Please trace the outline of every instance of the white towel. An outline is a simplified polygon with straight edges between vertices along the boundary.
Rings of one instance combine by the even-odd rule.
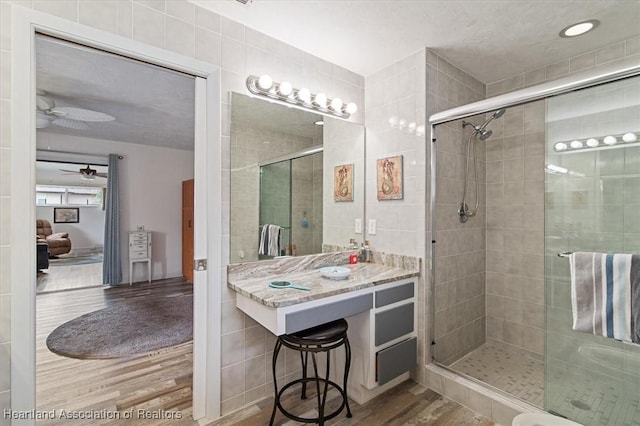
[[[640,317],[640,256],[628,254],[621,254],[586,252],[577,252],[570,255],[571,277],[571,290],[573,321],[573,329],[577,331],[586,332],[627,342],[640,343],[640,331],[638,321]]]
[[[281,227],[277,225],[266,224],[261,227],[261,234],[259,246],[259,255],[266,255],[274,257],[280,255],[281,239],[280,235],[281,233]]]

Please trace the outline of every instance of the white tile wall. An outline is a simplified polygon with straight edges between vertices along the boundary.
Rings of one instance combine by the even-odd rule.
[[[222,67],[223,119],[222,137],[225,168],[222,172],[225,191],[223,195],[224,209],[223,264],[229,260],[229,141],[230,129],[228,115],[229,90],[235,90],[246,93],[243,82],[247,73],[269,73],[276,81],[289,80],[297,87],[305,86],[314,91],[322,91],[330,97],[339,96],[343,99],[358,103],[359,111],[351,117],[353,122],[364,123],[364,78],[271,38],[185,1],[135,1],[93,2],[86,0],[65,0],[49,1],[13,0],[0,2],[0,147],[10,150],[11,146],[9,125],[11,92],[10,77],[10,34],[11,30],[10,11],[12,7],[32,7],[37,10],[187,55]],[[245,370],[254,371],[255,364],[242,361],[222,369],[224,400],[221,407],[224,414],[272,393],[271,386],[260,386],[251,390],[240,377],[245,377]],[[9,270],[11,247],[6,230],[10,229],[9,212],[12,194],[0,194],[0,286],[4,299],[10,299]],[[0,410],[8,407],[10,397],[8,376],[3,374],[0,384]],[[8,180],[10,176],[9,167],[0,169],[0,181]],[[238,351],[245,352],[243,343],[239,348],[222,347],[222,354]],[[222,320],[223,328],[229,327],[227,321],[238,321],[235,312],[232,319],[226,316]],[[223,289],[226,301],[233,302],[235,295]],[[9,361],[8,356],[1,355],[2,371],[7,371],[3,365]],[[3,353],[8,355],[9,342],[2,344]],[[246,324],[256,327],[254,323],[242,314]],[[1,321],[4,330],[9,323],[4,317]],[[273,340],[267,339],[266,348],[273,347]],[[265,365],[266,377],[269,381],[270,371]],[[226,277],[222,271],[221,282],[226,282]]]
[[[427,172],[426,115],[426,88],[425,84],[426,51],[422,50],[366,78],[365,84],[366,104],[366,178],[366,201],[367,219],[377,220],[377,235],[365,235],[374,250],[426,258],[426,248],[427,193],[425,176]],[[403,155],[404,179],[404,192],[402,200],[377,201],[377,187],[376,164],[377,159],[397,155]],[[426,290],[423,270],[418,290],[418,353],[419,365],[424,365],[428,358],[428,348],[426,342]],[[424,383],[424,371],[419,367],[414,377],[420,383]]]

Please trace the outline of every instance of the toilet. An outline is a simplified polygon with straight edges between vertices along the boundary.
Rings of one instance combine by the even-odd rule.
[[[513,418],[512,426],[584,426],[584,425],[553,415],[545,413],[522,413]]]

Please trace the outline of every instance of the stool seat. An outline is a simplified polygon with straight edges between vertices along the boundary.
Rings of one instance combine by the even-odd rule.
[[[279,336],[284,340],[291,344],[304,345],[328,344],[344,337],[348,329],[348,322],[344,319],[339,319],[334,321],[307,329],[295,333]]]
[[[306,423],[317,423],[321,426],[327,421],[337,416],[346,408],[347,417],[351,417],[347,393],[347,383],[351,360],[351,351],[347,333],[349,323],[344,319],[339,319],[334,321],[289,334],[278,336],[273,352],[272,367],[274,389],[275,393],[273,410],[269,424],[273,426],[277,410],[294,421]],[[306,399],[307,384],[315,384],[318,412],[318,416],[313,418],[301,417],[293,414],[282,406],[281,397],[288,389],[297,384],[302,384],[301,399]],[[300,353],[302,368],[302,378],[289,382],[279,389],[276,374],[276,367],[278,354],[283,346]],[[330,380],[330,356],[329,352],[343,345],[345,352],[345,365],[342,385]],[[324,411],[329,387],[333,388],[339,392],[342,400],[340,406],[328,413]],[[316,353],[324,353],[326,359],[325,378],[319,375]],[[310,354],[312,359],[313,376],[309,377],[307,374],[308,358]]]

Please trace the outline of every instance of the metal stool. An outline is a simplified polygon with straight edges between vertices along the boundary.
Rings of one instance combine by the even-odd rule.
[[[277,408],[287,417],[298,422],[325,424],[324,422],[337,416],[346,407],[348,418],[352,417],[347,396],[347,382],[351,358],[351,350],[347,335],[348,323],[343,319],[338,320],[291,334],[278,336],[274,349],[272,364],[275,393],[274,405],[269,425],[273,425]],[[282,407],[280,399],[284,392],[290,387],[298,383],[302,384],[301,399],[306,399],[306,387],[308,382],[316,382],[318,413],[318,418],[303,418],[294,415]],[[282,346],[300,352],[302,367],[302,378],[288,383],[279,390],[276,377],[276,367],[277,357]],[[329,380],[330,366],[330,356],[329,351],[344,344],[346,357],[343,387]],[[341,406],[330,414],[325,415],[324,410],[329,385],[339,391],[343,399]],[[318,352],[326,352],[326,378],[319,377],[316,356]],[[314,372],[314,377],[307,377],[308,354],[311,353]],[[320,383],[324,383],[324,388],[321,394]]]

